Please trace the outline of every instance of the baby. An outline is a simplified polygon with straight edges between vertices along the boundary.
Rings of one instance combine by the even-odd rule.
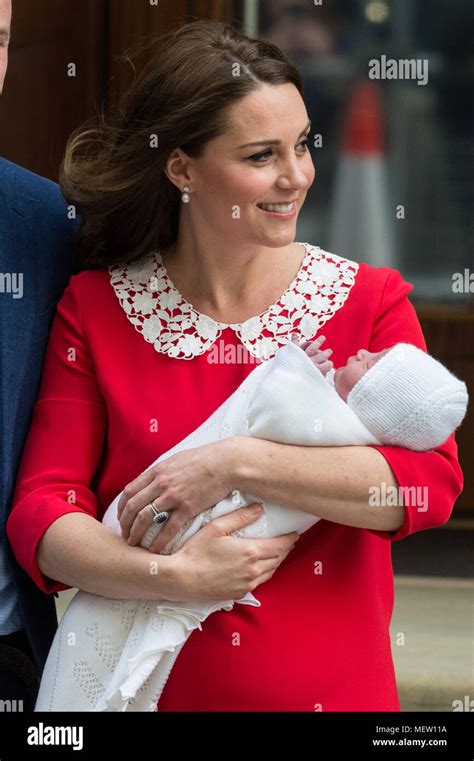
[[[347,364],[334,372],[333,362],[328,358],[332,353],[332,349],[321,350],[322,345],[326,339],[323,335],[319,336],[313,341],[305,341],[299,342],[296,335],[292,334],[291,339],[300,346],[315,365],[335,388],[341,398],[345,401],[353,387],[366,371],[380,358],[390,350],[386,349],[376,353],[370,352],[364,349],[360,349],[357,354],[349,357]]]
[[[349,358],[346,365],[334,370],[333,363],[329,358],[332,349],[320,350],[326,336],[319,336],[313,341],[299,342],[293,333],[291,339],[300,347],[372,434],[384,443],[408,448],[418,451],[429,451],[443,443],[461,423],[466,413],[468,398],[466,384],[458,379],[436,359],[412,344],[400,343],[377,352],[361,349]]]

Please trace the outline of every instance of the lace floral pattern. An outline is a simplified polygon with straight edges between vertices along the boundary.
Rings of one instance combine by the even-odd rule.
[[[199,312],[185,300],[169,278],[159,251],[150,252],[138,261],[109,267],[110,281],[122,308],[135,329],[159,352],[178,359],[192,359],[208,351],[225,329],[231,328],[251,355],[259,360],[265,360],[274,356],[278,349],[287,343],[289,334],[294,333],[301,339],[312,339],[317,332],[344,304],[354,283],[359,266],[356,262],[324,251],[319,247],[304,243],[306,253],[297,275],[281,297],[265,311],[240,323],[221,323]]]

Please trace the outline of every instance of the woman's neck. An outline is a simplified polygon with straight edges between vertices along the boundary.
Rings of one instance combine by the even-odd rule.
[[[228,253],[216,256],[204,247],[197,251],[181,249],[176,245],[161,252],[165,268],[170,279],[183,298],[194,306],[198,311],[211,317],[215,320],[228,323],[241,322],[264,311],[281,296],[298,272],[306,251],[300,246],[294,243],[282,248],[263,248],[256,255],[254,251],[246,256],[241,250],[238,257],[231,257]]]

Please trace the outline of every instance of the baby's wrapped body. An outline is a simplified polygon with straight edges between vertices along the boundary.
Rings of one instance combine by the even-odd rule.
[[[35,711],[154,711],[174,662],[190,634],[215,610],[231,610],[235,603],[261,606],[254,595],[249,593],[239,600],[210,602],[188,601],[184,603],[107,599],[79,590],[62,618],[46,663]],[[182,450],[207,444],[229,436],[244,435],[300,446],[336,446],[384,444],[384,437],[377,438],[350,406],[352,389],[347,404],[311,358],[295,343],[289,342],[270,360],[256,367],[234,393],[198,428],[169,451],[161,455],[153,465]],[[294,531],[303,532],[320,520],[314,515],[264,501],[262,516],[235,534],[251,538],[278,536]],[[262,502],[257,495],[234,491],[218,504],[194,518],[164,548],[163,553],[174,553],[207,522],[252,502]],[[102,522],[120,535],[121,529],[116,517],[120,493],[111,504]],[[368,421],[370,417],[365,408],[362,378],[353,387],[354,395]],[[161,527],[154,522],[140,543],[148,548]],[[453,430],[462,420],[463,396],[457,399],[457,418],[447,420]],[[388,353],[363,377],[375,376],[374,367],[379,374],[388,363]],[[400,441],[401,435],[399,421],[390,419]],[[446,419],[437,438],[443,441],[452,431],[445,435]],[[442,381],[460,383],[446,371],[450,379],[443,376]]]

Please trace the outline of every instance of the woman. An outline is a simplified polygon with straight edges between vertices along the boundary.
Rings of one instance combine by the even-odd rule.
[[[292,333],[311,341],[322,327],[336,367],[364,345],[373,353],[403,341],[427,348],[408,294],[412,288],[395,269],[369,267],[294,241],[296,218],[316,173],[307,146],[308,123],[300,76],[274,45],[247,37],[218,22],[198,21],[167,35],[157,56],[134,85],[110,124],[72,136],[61,172],[63,193],[82,212],[81,248],[84,271],[73,277],[59,304],[50,339],[38,398],[20,469],[8,531],[17,558],[41,589],[49,593],[75,586],[98,595],[123,599],[234,599],[257,587],[261,608],[241,607],[215,613],[182,649],[160,699],[159,711],[400,711],[388,632],[394,598],[390,542],[447,521],[463,484],[454,435],[436,450],[421,453],[388,446],[311,448],[237,436],[177,454],[145,474],[147,465],[202,423],[240,384],[256,362],[271,357]],[[236,488],[323,518],[294,545],[295,535],[254,541],[230,536],[242,520],[254,520],[244,509],[205,526],[175,555],[158,557],[137,545],[158,511],[170,514],[151,551],[157,554],[189,518],[208,508]],[[369,504],[369,488],[429,486],[430,506]],[[126,486],[126,494],[118,509],[124,539],[107,531],[99,522],[110,501]],[[78,662],[76,688],[94,693],[94,676]],[[273,204],[293,204],[290,212],[276,210]],[[103,658],[113,657],[103,642]]]

